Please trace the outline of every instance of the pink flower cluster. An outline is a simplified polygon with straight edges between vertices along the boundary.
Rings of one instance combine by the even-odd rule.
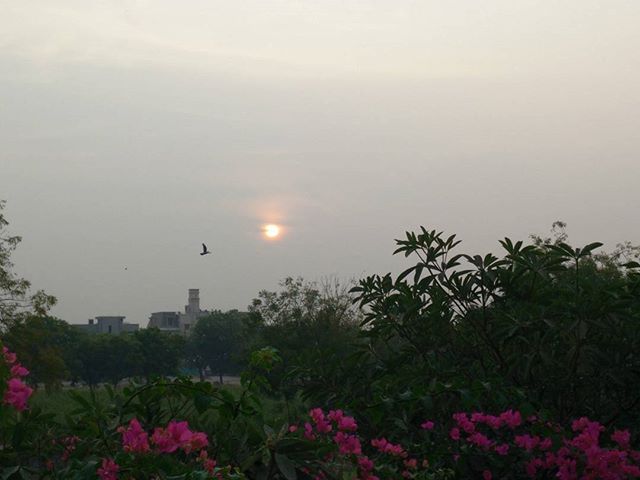
[[[514,454],[525,458],[524,468],[529,478],[535,478],[539,475],[556,477],[561,480],[588,479],[598,479],[616,480],[630,478],[640,478],[640,452],[630,450],[630,432],[617,430],[611,435],[611,440],[616,443],[618,448],[606,448],[600,445],[600,437],[604,429],[602,425],[585,417],[575,420],[572,424],[573,438],[564,437],[554,450],[554,443],[551,438],[538,435],[532,435],[530,431],[515,433],[518,427],[525,427],[519,413],[510,410],[497,416],[488,415],[483,413],[457,413],[452,416],[457,425],[449,431],[450,438],[458,442],[464,440],[470,445],[487,452],[494,452],[498,455],[507,455],[511,449],[515,449]],[[560,431],[559,426],[547,423],[545,427],[550,427],[555,433]],[[483,478],[492,478],[491,470],[484,470]],[[532,425],[538,423],[535,416],[527,419]],[[494,436],[501,439],[490,439]]]
[[[336,433],[333,437],[334,442],[338,445],[340,453],[344,455],[352,454],[357,455],[361,455],[361,445],[358,437],[348,432],[355,432],[357,429],[357,424],[354,418],[346,415],[342,410],[331,410],[327,415],[321,408],[314,408],[308,413],[314,424],[306,422],[304,426],[304,436],[309,440],[315,440],[318,434],[328,434],[333,431],[335,426]],[[297,426],[291,426],[289,430],[294,433],[297,429]]]
[[[97,469],[97,473],[101,480],[117,480],[117,474],[119,470],[119,466],[115,462],[114,460],[105,458],[102,461],[101,467]]]
[[[374,473],[376,464],[369,457],[363,454],[361,441],[357,433],[358,425],[354,418],[346,415],[342,410],[331,410],[327,415],[321,408],[314,408],[309,413],[311,421],[304,424],[304,437],[311,441],[323,438],[329,439],[338,446],[338,454],[357,463],[358,471],[358,480],[380,480]],[[371,444],[379,453],[390,456],[401,471],[401,475],[405,478],[413,478],[412,471],[418,469],[418,460],[414,458],[409,458],[405,448],[398,444],[394,444],[383,438],[371,440]],[[423,429],[430,430],[434,428],[434,422],[426,421],[423,425]],[[320,480],[325,478],[324,472],[318,472],[314,478]],[[297,426],[291,425],[288,430],[294,434],[297,430]],[[425,469],[428,465],[426,459],[422,464]]]
[[[10,368],[10,373],[11,377],[8,381],[3,400],[5,404],[10,405],[20,412],[27,408],[27,402],[34,391],[24,383],[21,379],[30,373],[27,369],[17,362],[17,358],[15,353],[9,351],[7,347],[3,346],[2,351],[4,361]]]
[[[315,440],[323,435],[328,436],[331,432],[335,432],[331,439],[338,447],[339,454],[345,456],[355,456],[359,466],[361,480],[379,480],[377,477],[371,474],[374,468],[373,463],[366,457],[362,455],[362,446],[359,438],[356,432],[358,427],[357,423],[353,417],[345,415],[342,410],[330,410],[327,415],[321,408],[315,408],[309,411],[312,422],[306,422],[304,425],[304,437],[308,440]],[[289,427],[289,431],[293,433],[297,431],[297,426],[293,425]],[[325,477],[323,472],[319,472],[314,478],[321,479]]]
[[[546,471],[557,471],[556,476],[561,480],[571,480],[579,478],[593,479],[598,478],[615,480],[640,477],[640,452],[630,450],[630,432],[617,430],[611,435],[611,439],[618,444],[618,448],[605,448],[600,445],[600,435],[605,429],[601,424],[583,417],[572,422],[574,437],[570,439],[563,439],[563,446],[555,452],[548,452],[543,456],[534,457],[527,463],[526,468],[528,475],[533,478],[539,472]]]
[[[454,460],[459,462],[462,452],[476,449],[486,458],[487,464],[476,473],[484,480],[501,477],[505,472],[491,471],[497,465],[508,466],[510,474],[516,468],[531,478],[558,478],[562,480],[593,479],[618,480],[640,477],[640,452],[631,450],[631,433],[626,430],[615,430],[610,437],[614,446],[605,447],[601,445],[603,426],[584,417],[573,422],[571,434],[562,437],[563,430],[559,425],[549,422],[544,422],[533,416],[524,419],[520,412],[515,410],[506,410],[498,415],[476,412],[470,413],[460,412],[453,415],[454,425],[449,431],[449,437],[455,441]],[[308,412],[312,420],[305,424],[304,437],[313,440],[329,440],[338,445],[338,457],[331,456],[324,459],[329,462],[340,458],[356,462],[358,470],[358,480],[379,480],[379,476],[390,468],[406,479],[416,478],[418,467],[429,468],[427,458],[420,463],[400,444],[395,444],[384,438],[375,438],[369,443],[379,454],[377,463],[363,452],[360,439],[357,435],[357,423],[338,409],[325,414],[322,409],[317,408]],[[434,421],[426,420],[420,424],[421,429],[431,431],[436,427]],[[509,462],[490,460],[510,455]],[[320,471],[314,478],[318,480],[327,477]],[[291,426],[289,432],[297,432],[297,426]]]
[[[202,463],[205,470],[211,475],[215,475],[215,468],[217,464],[216,460],[209,458],[207,451],[204,449],[201,450],[197,461]]]
[[[171,421],[166,429],[158,427],[153,431],[152,440],[159,452],[166,453],[171,453],[181,448],[185,453],[189,453],[193,451],[197,451],[208,446],[208,439],[206,434],[202,432],[192,432],[189,428],[187,421],[178,422]]]
[[[509,444],[499,443],[490,440],[488,436],[478,430],[478,426],[485,425],[494,431],[504,428],[513,430],[522,425],[523,421],[519,411],[508,410],[496,416],[480,412],[476,412],[469,414],[462,412],[453,414],[453,418],[457,425],[450,430],[449,435],[452,440],[459,441],[463,435],[467,436],[466,440],[471,444],[476,446],[486,451],[493,450],[499,455],[507,455],[509,450]]]
[[[407,454],[403,447],[399,444],[393,444],[389,442],[384,438],[371,440],[371,445],[379,451],[393,456],[405,458]]]
[[[150,451],[147,432],[142,428],[138,420],[135,418],[130,421],[128,428],[122,426],[118,428],[118,432],[122,434],[122,438],[123,450],[127,452],[141,453],[145,453]]]
[[[189,429],[188,422],[184,421],[179,422],[171,421],[166,428],[156,427],[152,435],[151,440],[154,445],[157,452],[164,453],[172,453],[179,449],[183,450],[187,454],[192,452],[201,450],[208,446],[208,439],[206,434],[202,432],[194,432]],[[142,428],[138,420],[134,418],[130,422],[127,428],[119,426],[118,430],[122,435],[123,450],[136,453],[148,453],[151,449],[147,432]]]
[[[154,451],[158,453],[172,453],[180,449],[188,454],[196,451],[200,452],[197,461],[202,463],[204,469],[213,475],[216,464],[215,460],[209,458],[205,449],[209,444],[207,436],[204,432],[197,432],[191,431],[187,421],[170,421],[166,428],[156,427],[153,432],[150,445],[148,433],[142,427],[137,419],[133,418],[128,425],[119,427],[117,431],[121,434],[123,448],[125,452],[144,454],[152,451],[151,444],[155,446]],[[117,480],[117,473],[120,467],[111,459],[103,459],[102,466],[96,471],[101,480]]]

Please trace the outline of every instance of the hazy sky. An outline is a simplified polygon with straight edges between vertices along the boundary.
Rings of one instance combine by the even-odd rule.
[[[145,324],[150,312],[183,308],[188,288],[200,288],[202,307],[244,309],[261,288],[272,289],[287,275],[316,279],[326,276],[354,277],[400,269],[403,260],[392,256],[394,238],[421,225],[459,234],[468,250],[495,251],[500,237],[525,238],[531,233],[546,233],[554,219],[566,220],[574,243],[600,240],[610,247],[627,239],[640,244],[640,1],[636,0],[449,0],[206,0],[0,1],[0,197],[9,200],[5,214],[24,241],[14,258],[18,272],[60,299],[54,314],[75,324],[97,315],[126,315],[128,321]],[[286,232],[277,243],[263,240],[259,227],[266,222],[282,222]],[[198,256],[203,240],[215,254]]]

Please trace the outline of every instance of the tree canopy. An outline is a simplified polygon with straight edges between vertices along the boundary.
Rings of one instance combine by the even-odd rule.
[[[13,270],[14,265],[11,260],[11,256],[22,240],[20,236],[11,234],[8,229],[9,222],[5,217],[3,211],[6,204],[5,200],[0,200],[0,328],[4,328],[20,316],[32,312],[43,316],[56,302],[56,298],[40,290],[30,295],[31,282],[17,275]]]

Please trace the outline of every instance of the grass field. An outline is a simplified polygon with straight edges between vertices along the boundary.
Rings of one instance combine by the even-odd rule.
[[[106,404],[110,402],[109,387],[101,386],[91,390],[85,386],[77,386],[51,391],[47,391],[43,388],[36,390],[31,399],[31,407],[39,407],[46,413],[56,414],[56,420],[63,420],[66,415],[71,415],[78,407],[78,403],[72,398],[70,391],[80,395],[90,401],[92,394],[99,403]],[[308,405],[298,397],[288,402],[284,399],[265,395],[260,399],[267,417],[275,424],[284,423],[293,418],[301,418],[308,409]],[[233,394],[237,398],[241,392],[241,386],[228,384],[221,387]],[[113,390],[121,393],[125,387],[121,386]]]

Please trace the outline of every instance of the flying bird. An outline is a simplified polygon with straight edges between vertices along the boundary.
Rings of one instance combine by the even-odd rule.
[[[202,244],[203,250],[200,254],[202,257],[202,255],[206,255],[211,253],[212,252],[208,250],[206,245],[204,243]]]

